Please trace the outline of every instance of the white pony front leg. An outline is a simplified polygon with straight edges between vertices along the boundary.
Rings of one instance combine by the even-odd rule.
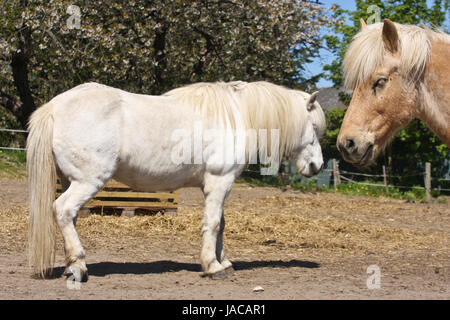
[[[226,258],[225,253],[223,247],[223,234],[225,227],[225,225],[224,210],[222,210],[220,226],[219,225],[219,230],[217,238],[216,247],[216,256],[218,260],[224,268],[228,270],[232,270],[232,263]]]
[[[234,175],[220,176],[206,174],[203,190],[205,197],[205,209],[202,224],[202,230],[203,240],[200,258],[203,271],[205,275],[212,276],[216,276],[219,278],[225,277],[224,272],[226,268],[231,267],[231,263],[226,259],[223,250],[222,242],[224,226],[223,207],[226,198],[231,189],[234,179]],[[221,264],[219,261],[223,261],[225,265]]]

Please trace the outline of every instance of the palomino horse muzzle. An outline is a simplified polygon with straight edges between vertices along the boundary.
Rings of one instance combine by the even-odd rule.
[[[337,139],[337,148],[341,153],[345,161],[349,162],[356,166],[365,166],[371,163],[373,158],[374,142],[372,141],[364,141],[355,137],[349,136],[344,136]]]

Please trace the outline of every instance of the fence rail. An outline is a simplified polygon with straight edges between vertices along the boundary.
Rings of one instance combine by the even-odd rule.
[[[30,131],[24,130],[14,129],[0,128],[0,132],[14,132],[23,133],[27,133]]]
[[[26,130],[14,129],[4,128],[0,128],[0,132],[20,133],[27,133],[30,132]],[[22,151],[26,151],[26,148],[14,147],[10,147],[0,146],[0,150],[5,150]]]
[[[7,147],[0,147],[0,149],[5,150],[9,150],[22,151],[26,151],[26,149],[25,148],[21,148]]]

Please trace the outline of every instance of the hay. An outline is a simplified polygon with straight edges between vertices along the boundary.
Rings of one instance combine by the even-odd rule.
[[[448,231],[423,228],[389,226],[382,222],[391,214],[407,221],[409,209],[400,210],[401,204],[374,200],[348,201],[345,197],[335,198],[331,197],[330,201],[324,201],[319,197],[310,196],[302,198],[268,197],[253,200],[243,199],[234,199],[228,201],[225,211],[226,218],[225,243],[226,250],[263,252],[281,250],[307,250],[343,256],[360,255],[372,252],[387,253],[399,250],[431,250],[448,254],[450,246]],[[116,247],[125,244],[129,247],[142,245],[149,246],[156,241],[164,241],[168,239],[191,243],[200,247],[201,236],[200,232],[203,207],[180,207],[177,216],[163,215],[126,217],[93,215],[78,220],[77,229],[83,244],[90,249]],[[28,208],[24,205],[0,210],[0,252],[23,249],[26,245],[27,220]],[[363,221],[364,211],[367,211],[368,218]],[[397,212],[392,212],[393,208],[397,208]],[[358,209],[363,212],[355,214]],[[426,211],[425,206],[419,209]],[[62,247],[61,238],[58,243]],[[442,217],[448,219],[448,215]]]

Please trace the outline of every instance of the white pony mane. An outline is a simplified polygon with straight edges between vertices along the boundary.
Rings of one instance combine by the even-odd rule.
[[[344,84],[349,89],[353,89],[363,83],[383,61],[385,51],[385,47],[382,38],[382,31],[383,23],[375,23],[363,28],[354,37],[344,57],[343,64]],[[436,39],[448,42],[450,41],[450,36],[441,31],[434,31],[427,27],[422,28],[412,25],[405,25],[394,23],[398,33],[400,44],[400,68],[399,72],[411,80],[418,79],[423,72],[429,58],[430,50],[430,40]]]
[[[211,126],[223,124],[225,128],[227,127],[236,128],[235,112],[232,107],[237,107],[237,102],[234,96],[234,89],[223,82],[209,83],[203,81],[174,89],[164,94],[164,96],[169,96],[185,103],[196,111],[200,112],[206,120],[207,118]]]
[[[267,129],[268,134],[271,129],[279,129],[280,148],[279,155],[289,154],[298,143],[302,136],[303,129],[309,117],[319,134],[323,134],[326,126],[325,117],[320,105],[316,102],[309,113],[306,108],[306,103],[309,97],[307,93],[262,81],[249,83],[241,81],[234,82],[198,83],[192,84],[169,91],[164,95],[176,98],[188,103],[193,109],[199,111],[217,125],[219,120],[226,127],[227,122],[234,129],[236,125],[237,116],[241,118],[246,129]],[[239,113],[236,117],[233,111],[234,105]]]
[[[247,129],[267,129],[268,134],[273,129],[279,129],[280,152],[280,156],[290,153],[301,138],[301,134],[307,120],[306,103],[300,104],[296,101],[295,96],[291,94],[291,90],[284,87],[261,81],[245,84],[233,82],[229,85],[236,88],[237,93],[242,102],[240,109],[243,120]]]
[[[318,102],[317,100],[313,102],[313,106],[309,109],[308,114],[313,124],[319,138],[319,139],[323,136],[324,136],[326,129],[326,119],[325,114],[321,106]],[[307,103],[311,96],[311,94],[298,90],[290,90],[295,94],[300,95],[305,101]]]

